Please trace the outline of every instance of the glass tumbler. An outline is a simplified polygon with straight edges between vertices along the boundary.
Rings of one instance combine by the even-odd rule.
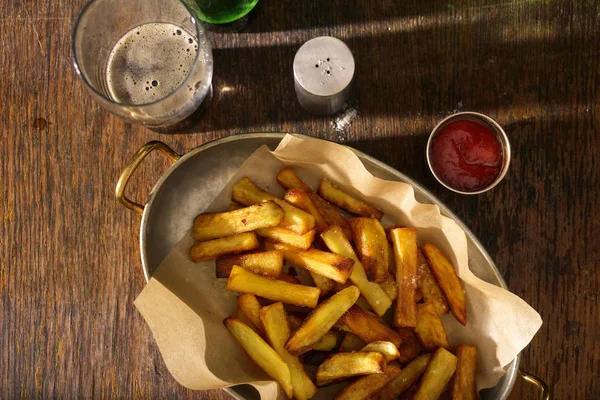
[[[94,98],[108,111],[131,122],[140,123],[150,128],[165,128],[178,124],[192,116],[209,94],[213,71],[212,52],[203,27],[183,0],[92,0],[81,13],[73,31],[73,59],[75,69]]]

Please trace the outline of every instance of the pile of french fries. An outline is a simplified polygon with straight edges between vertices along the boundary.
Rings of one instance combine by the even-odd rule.
[[[224,324],[250,357],[270,376],[279,383],[289,398],[304,400],[315,396],[318,387],[349,381],[334,399],[436,399],[443,395],[455,399],[477,399],[476,376],[477,348],[462,343],[452,350],[440,317],[450,311],[463,326],[467,323],[465,294],[454,268],[440,250],[430,243],[418,246],[416,228],[396,227],[385,230],[381,224],[382,212],[324,179],[316,192],[304,183],[291,168],[284,168],[277,176],[277,180],[287,191],[282,200],[260,188],[248,178],[241,179],[232,189],[232,203],[227,212],[199,214],[193,222],[193,234],[197,243],[190,248],[190,257],[197,262],[216,258],[216,278],[227,278],[227,288],[239,293],[237,315],[224,319]],[[347,219],[343,210],[353,216]]]

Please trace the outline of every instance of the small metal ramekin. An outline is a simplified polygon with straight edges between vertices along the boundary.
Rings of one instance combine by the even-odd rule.
[[[493,188],[503,179],[507,172],[510,164],[511,154],[510,144],[507,136],[502,127],[495,121],[491,118],[483,114],[475,112],[460,112],[449,116],[438,123],[432,131],[429,137],[426,148],[426,157],[429,169],[440,184],[452,191],[460,194],[469,195],[479,194],[487,191]],[[501,145],[503,153],[503,162],[501,171],[496,180],[486,187],[476,191],[462,191],[452,187],[445,183],[436,173],[432,165],[430,157],[430,148],[434,137],[445,125],[457,120],[469,120],[478,122],[490,128],[496,135],[496,137]]]

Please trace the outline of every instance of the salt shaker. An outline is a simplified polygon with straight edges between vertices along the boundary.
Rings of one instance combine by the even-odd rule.
[[[353,56],[347,45],[342,41],[334,37],[322,36],[310,40],[304,43],[296,53],[293,64],[293,69],[296,95],[301,106],[309,112],[318,115],[330,115],[340,110],[347,103],[355,70],[355,64]]]

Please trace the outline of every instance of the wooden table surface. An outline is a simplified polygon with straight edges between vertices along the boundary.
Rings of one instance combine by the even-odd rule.
[[[295,132],[325,138],[356,147],[420,181],[451,208],[479,238],[498,265],[511,290],[539,311],[545,323],[523,355],[521,367],[550,383],[554,399],[600,399],[600,311],[600,163],[599,96],[600,80],[600,6],[593,0],[491,0],[261,1],[244,32],[236,34],[213,34],[215,68],[213,100],[192,134],[159,134],[125,122],[105,112],[94,102],[75,74],[70,56],[71,30],[86,0],[11,0],[0,4],[0,143],[2,216],[0,236],[0,392],[4,398],[75,397],[225,399],[229,396],[220,391],[192,392],[178,385],[167,370],[147,326],[132,304],[144,286],[138,243],[140,217],[114,201],[114,187],[125,161],[144,143],[158,138],[182,153],[216,138],[256,131]],[[504,126],[513,147],[512,165],[504,181],[490,193],[463,197],[445,190],[428,171],[423,155],[428,132],[442,117],[464,109],[487,113]],[[305,40],[326,34],[343,39],[354,52],[357,68],[350,106],[359,113],[349,126],[336,126],[339,117],[313,117],[301,109],[295,98],[291,68],[294,53]],[[169,162],[154,153],[135,177],[129,195],[143,201]],[[536,399],[536,392],[528,384],[518,381],[511,399]]]

